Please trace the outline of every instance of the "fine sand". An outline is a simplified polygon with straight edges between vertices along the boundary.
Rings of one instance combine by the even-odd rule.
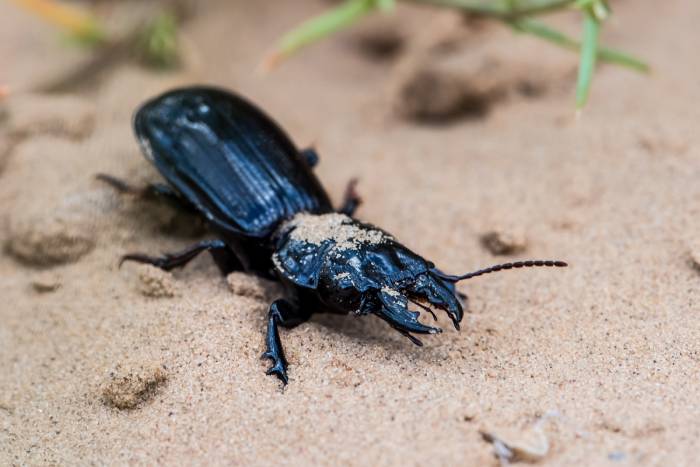
[[[647,58],[655,69],[649,77],[606,65],[596,74],[590,104],[578,119],[572,109],[577,56],[490,23],[479,23],[431,9],[402,6],[396,16],[378,17],[313,47],[264,76],[257,70],[263,57],[279,34],[330,3],[320,1],[256,2],[220,0],[192,10],[183,28],[184,69],[157,74],[118,54],[88,74],[91,52],[61,43],[54,30],[5,1],[0,3],[0,83],[12,91],[0,104],[0,465],[176,464],[259,465],[495,465],[494,448],[509,444],[519,456],[544,465],[697,465],[700,434],[700,138],[700,57],[696,49],[700,3],[677,0],[614,1],[615,15],[606,27],[605,42]],[[140,153],[129,126],[132,112],[143,100],[178,84],[208,82],[239,91],[273,114],[299,146],[315,145],[322,159],[316,173],[337,203],[349,178],[357,177],[364,202],[356,217],[374,223],[451,274],[506,261],[529,258],[566,260],[570,268],[503,272],[459,284],[471,302],[458,333],[443,312],[437,324],[445,330],[419,348],[375,317],[321,315],[282,335],[290,366],[288,387],[263,373],[269,364],[261,359],[267,306],[280,292],[277,286],[238,272],[224,279],[206,255],[172,274],[130,263],[117,268],[119,255],[137,250],[154,254],[179,249],[205,235],[201,225],[167,207],[116,192],[93,179],[97,172],[111,173],[138,185],[159,178]],[[572,13],[553,18],[564,29],[577,33],[579,16]]]

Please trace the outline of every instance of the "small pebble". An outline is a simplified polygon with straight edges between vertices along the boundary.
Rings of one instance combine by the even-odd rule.
[[[118,364],[114,371],[110,373],[107,380],[102,387],[102,396],[104,404],[123,410],[134,409],[152,399],[160,387],[164,385],[167,380],[167,374],[161,365],[144,365],[129,369]]]
[[[4,131],[0,131],[0,172],[2,172],[10,155],[15,144],[14,138],[11,137],[8,133]],[[1,117],[0,119],[0,125],[1,123]]]
[[[45,212],[16,219],[11,219],[6,244],[6,248],[9,254],[24,263],[35,266],[50,266],[75,262],[93,249],[95,245],[94,232],[79,223],[74,222],[67,213]]]
[[[31,285],[34,290],[39,293],[49,293],[57,290],[62,285],[60,276],[56,274],[51,272],[46,271],[36,273],[32,279]]]
[[[619,451],[613,451],[608,454],[608,459],[616,462],[623,461],[627,458],[625,452]]]
[[[233,272],[227,276],[227,282],[231,290],[234,294],[260,300],[265,299],[268,289],[263,281],[263,280],[252,275],[241,272]]]
[[[573,63],[562,61],[560,56],[535,50],[527,43],[518,44],[504,39],[502,33],[479,21],[465,21],[463,16],[454,18],[445,17],[449,22],[430,25],[438,34],[426,34],[410,40],[396,70],[391,89],[391,100],[398,116],[417,123],[432,124],[448,124],[459,119],[482,119],[487,117],[492,109],[513,100],[537,98],[561,88],[567,90]],[[527,58],[538,53],[538,60],[536,64]]]
[[[171,273],[151,265],[139,265],[140,292],[147,297],[160,298],[175,297],[177,289],[174,278]]]
[[[427,66],[409,71],[406,75],[399,78],[394,103],[394,108],[398,115],[406,119],[421,122],[440,122],[452,120],[462,116],[480,116],[485,113],[489,105],[490,95],[478,95],[471,90],[461,73]]]
[[[689,248],[690,252],[690,256],[694,267],[700,271],[700,239],[690,243]]]
[[[370,60],[377,61],[391,60],[399,54],[405,46],[406,38],[400,29],[396,27],[396,25],[393,21],[389,23],[373,24],[365,27],[365,29],[357,32],[355,41],[360,52]]]
[[[105,192],[97,190],[71,193],[61,197],[27,197],[15,205],[9,214],[4,240],[7,253],[26,265],[42,267],[53,266],[75,262],[94,249],[100,230],[97,225],[106,219],[110,211],[114,209],[115,203]]]
[[[537,425],[527,432],[515,435],[505,435],[484,431],[480,431],[482,438],[493,445],[494,449],[494,453],[502,463],[517,462],[523,461],[533,463],[538,462],[545,458],[549,451],[549,441],[539,425]]]
[[[481,242],[484,247],[494,255],[511,255],[520,253],[526,250],[527,246],[527,239],[523,232],[516,230],[499,229],[501,228],[484,233],[481,237]]]

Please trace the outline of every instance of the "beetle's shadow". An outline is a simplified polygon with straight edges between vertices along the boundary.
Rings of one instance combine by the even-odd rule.
[[[138,225],[141,233],[156,238],[164,235],[175,239],[192,240],[200,239],[212,233],[200,215],[187,211],[164,200],[157,200],[134,197],[128,200],[122,214],[132,223]]]
[[[430,345],[430,340],[439,338],[439,335],[421,335],[417,336],[426,345],[419,347],[378,318],[370,315],[366,316],[342,315],[321,313],[313,316],[312,322],[321,326],[331,333],[340,334],[350,338],[357,343],[364,345],[371,345],[379,347],[388,351],[405,353],[410,352],[415,354],[420,360],[431,360],[436,349]]]

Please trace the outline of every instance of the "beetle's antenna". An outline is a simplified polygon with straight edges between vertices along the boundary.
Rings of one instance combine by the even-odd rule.
[[[434,269],[432,272],[440,278],[450,282],[456,282],[472,278],[478,276],[490,273],[517,268],[530,267],[566,267],[569,265],[563,261],[541,260],[528,260],[526,261],[510,262],[496,265],[461,275],[448,275]]]

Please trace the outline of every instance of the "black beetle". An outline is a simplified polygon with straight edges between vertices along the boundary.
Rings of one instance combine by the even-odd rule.
[[[266,374],[274,374],[287,384],[287,364],[278,333],[278,326],[293,327],[308,320],[313,313],[322,312],[363,315],[374,314],[416,344],[422,344],[413,334],[436,334],[442,330],[419,323],[420,313],[408,309],[409,301],[434,316],[430,306],[445,311],[457,330],[463,315],[462,301],[467,298],[455,290],[455,282],[483,274],[505,269],[535,266],[567,266],[561,261],[524,261],[499,265],[460,276],[448,275],[377,227],[355,220],[352,216],[360,201],[351,181],[341,208],[334,211],[328,196],[312,171],[319,158],[312,149],[299,151],[277,124],[256,107],[239,96],[212,87],[190,87],[171,91],[144,104],[134,115],[134,129],[142,150],[167,181],[169,185],[154,184],[138,192],[165,197],[203,216],[219,238],[200,242],[180,252],[157,257],[140,254],[125,255],[122,260],[152,264],[165,270],[182,266],[203,251],[209,251],[223,273],[242,270],[281,281],[289,292],[287,298],[274,301],[269,307],[265,356],[274,362]],[[125,183],[106,174],[97,176],[121,191],[133,190]]]

